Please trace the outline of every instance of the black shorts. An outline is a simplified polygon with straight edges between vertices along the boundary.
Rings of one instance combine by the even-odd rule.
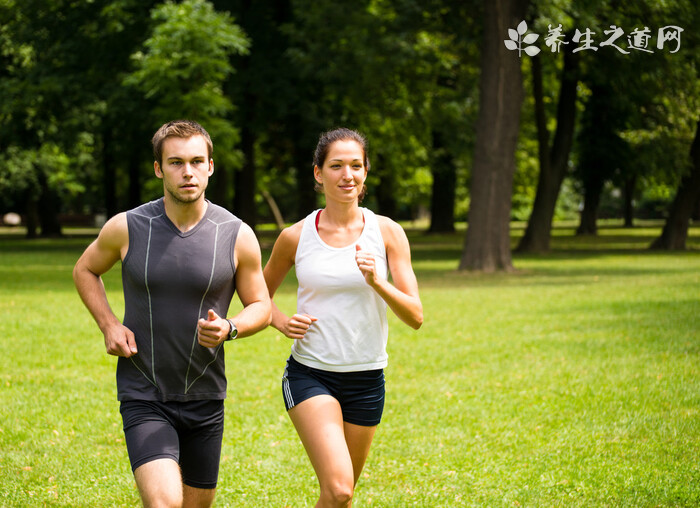
[[[383,369],[352,372],[332,372],[308,367],[300,363],[290,356],[282,380],[283,395],[287,412],[296,405],[309,398],[319,395],[329,395],[337,399],[341,407],[344,421],[352,424],[364,426],[374,426],[380,423],[385,401],[385,382]]]
[[[210,400],[183,402],[167,402],[136,400],[122,401],[120,409],[128,452],[133,472],[143,464],[157,459],[170,458],[180,465],[183,483],[194,488],[209,489],[215,488],[217,483],[224,423],[224,407],[223,400]]]

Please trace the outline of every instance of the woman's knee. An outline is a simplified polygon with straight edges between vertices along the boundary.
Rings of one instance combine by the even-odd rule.
[[[330,506],[339,507],[350,506],[354,492],[354,487],[352,478],[348,479],[342,480],[335,480],[324,486],[321,486],[321,498]]]

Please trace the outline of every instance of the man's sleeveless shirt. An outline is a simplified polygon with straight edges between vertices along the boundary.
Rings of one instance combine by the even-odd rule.
[[[357,241],[345,247],[335,248],[325,243],[320,237],[315,225],[315,220],[319,210],[315,211],[305,218],[295,257],[295,268],[298,281],[297,312],[311,315],[317,318],[306,333],[303,339],[295,340],[292,349],[292,355],[298,362],[310,367],[329,371],[342,372],[369,370],[384,368],[387,364],[386,348],[388,335],[387,306],[383,299],[366,282],[355,260],[356,244],[374,254],[376,270],[379,276],[386,279],[388,270],[385,247],[376,215],[368,209],[361,208],[365,221],[362,233]]]
[[[207,316],[208,309],[213,309],[220,317],[225,317],[235,290],[233,254],[241,221],[225,209],[209,202],[204,217],[192,230],[183,233],[166,217],[163,198],[127,211],[129,247],[122,264],[122,278],[125,302],[124,325],[135,333],[138,353],[130,358],[119,357],[117,369],[118,400],[144,400],[179,401],[225,399],[226,385],[223,344],[215,348],[202,347],[197,341],[197,320]]]

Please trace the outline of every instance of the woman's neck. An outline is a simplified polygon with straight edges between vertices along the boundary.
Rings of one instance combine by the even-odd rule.
[[[325,215],[324,222],[333,227],[349,227],[360,221],[364,220],[362,212],[357,202],[352,203],[327,203],[322,213]]]

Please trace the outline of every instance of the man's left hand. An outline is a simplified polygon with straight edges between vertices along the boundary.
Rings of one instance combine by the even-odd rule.
[[[197,331],[198,343],[202,346],[211,348],[219,345],[227,338],[230,331],[230,324],[226,319],[219,316],[211,309],[209,308],[207,318],[198,320]]]

